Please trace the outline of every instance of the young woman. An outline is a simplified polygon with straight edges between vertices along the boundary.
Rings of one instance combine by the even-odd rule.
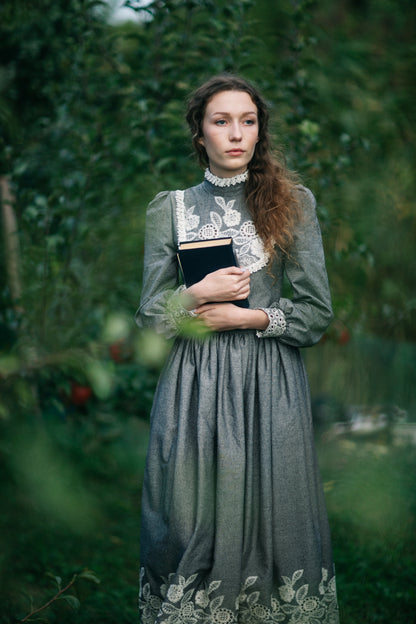
[[[225,624],[238,623],[337,624],[338,616],[329,529],[314,447],[308,384],[299,348],[317,343],[333,317],[320,233],[312,192],[297,184],[281,163],[271,156],[268,132],[268,111],[262,98],[253,86],[236,76],[217,76],[200,87],[189,101],[187,119],[199,161],[207,167],[204,182],[190,189],[159,193],[147,209],[144,281],[138,323],[176,338],[154,398],[142,503],[140,610],[142,624]],[[217,270],[187,289],[180,285],[176,254],[178,242],[232,236],[239,266]],[[188,320],[212,330],[206,338],[181,335],[181,325]],[[291,284],[291,298],[281,296],[284,273]],[[249,297],[249,309],[234,303]]]

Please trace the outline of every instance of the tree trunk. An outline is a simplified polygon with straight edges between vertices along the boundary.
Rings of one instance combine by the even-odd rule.
[[[0,176],[0,198],[3,226],[3,233],[5,253],[5,259],[7,275],[7,281],[13,303],[18,305],[21,295],[20,266],[19,268],[20,257],[18,233],[17,223],[13,207],[13,197],[11,192],[9,179],[5,176]]]

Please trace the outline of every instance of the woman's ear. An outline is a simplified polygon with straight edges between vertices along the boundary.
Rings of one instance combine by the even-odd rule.
[[[200,143],[203,147],[204,145],[204,137],[202,136],[198,139],[198,143]]]

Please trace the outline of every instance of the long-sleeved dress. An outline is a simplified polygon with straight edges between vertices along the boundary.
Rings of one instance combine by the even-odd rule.
[[[312,193],[301,186],[298,190],[302,212],[289,258],[277,257],[268,271],[268,258],[245,204],[244,185],[240,178],[218,179],[208,172],[203,183],[183,191],[159,193],[149,206],[146,221],[144,281],[140,308],[137,313],[138,324],[176,337],[155,393],[142,499],[141,562],[139,604],[142,624],[278,624],[338,624],[338,615],[333,564],[327,516],[314,446],[308,382],[299,350],[318,341],[333,317],[320,232]],[[265,331],[250,330],[214,332],[206,339],[179,335],[180,323],[189,313],[175,303],[180,285],[176,255],[178,241],[214,238],[232,236],[239,264],[251,271],[250,308],[261,308],[269,315],[269,325]],[[281,291],[284,272],[293,288],[291,298],[284,298]]]

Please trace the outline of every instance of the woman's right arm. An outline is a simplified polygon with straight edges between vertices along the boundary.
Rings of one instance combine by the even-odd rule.
[[[176,253],[176,246],[175,226],[173,218],[174,204],[174,197],[172,192],[162,192],[157,195],[148,207],[146,215],[144,260],[143,282],[140,306],[136,313],[136,321],[139,326],[152,328],[168,337],[172,337],[177,331],[177,322],[173,303],[179,293],[179,283]]]
[[[158,194],[149,205],[146,216],[143,285],[140,306],[136,314],[136,320],[139,326],[152,328],[170,338],[177,333],[184,318],[193,316],[192,309],[213,301],[226,301],[230,302],[248,297],[250,290],[250,272],[237,267],[224,268],[209,274],[201,281],[188,288],[179,285],[175,224],[173,216],[175,208],[174,193],[163,192]]]

